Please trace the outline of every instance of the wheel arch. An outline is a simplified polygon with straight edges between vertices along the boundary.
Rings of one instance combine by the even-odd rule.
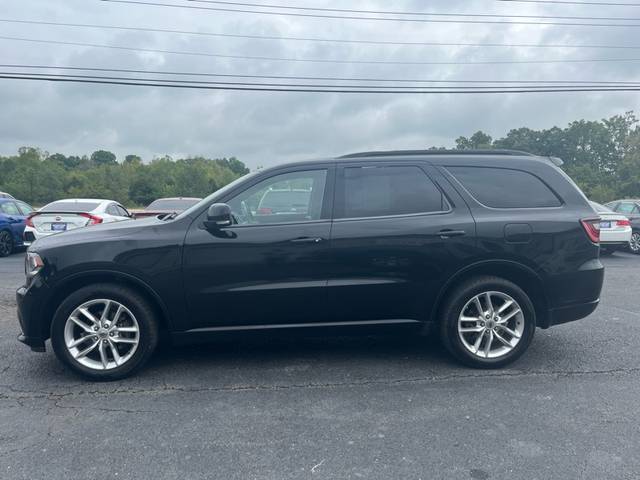
[[[50,334],[51,322],[56,311],[60,305],[73,291],[91,284],[104,283],[110,283],[128,287],[144,297],[152,307],[156,313],[161,328],[171,330],[171,324],[169,311],[159,295],[145,282],[136,276],[122,272],[106,270],[96,270],[79,273],[66,278],[63,282],[56,286],[55,292],[50,298],[42,315],[44,321],[42,322],[43,334],[43,338],[48,338]]]
[[[512,282],[521,288],[530,297],[535,309],[537,327],[548,328],[549,324],[549,304],[542,279],[534,270],[518,262],[507,260],[488,260],[475,263],[460,270],[451,277],[440,290],[428,316],[429,321],[440,322],[440,313],[449,293],[463,282],[474,277],[483,276],[490,276],[499,277]]]

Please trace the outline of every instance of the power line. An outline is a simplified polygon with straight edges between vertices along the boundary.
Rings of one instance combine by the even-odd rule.
[[[387,83],[422,83],[445,84],[494,84],[501,85],[516,84],[521,85],[552,84],[561,85],[565,84],[614,85],[639,85],[640,81],[636,82],[628,81],[598,81],[576,80],[474,80],[466,79],[462,80],[422,79],[406,79],[363,77],[328,77],[271,75],[229,74],[197,72],[169,71],[95,67],[31,65],[19,64],[0,64],[0,68],[44,70],[83,71],[129,73],[176,76],[214,77],[219,78],[240,78],[282,80],[318,81],[368,82]]]
[[[422,18],[397,18],[344,15],[318,14],[306,13],[263,11],[221,7],[216,7],[182,4],[170,4],[155,2],[135,0],[99,0],[103,2],[140,5],[215,11],[264,15],[286,16],[329,19],[352,20],[389,21],[401,22],[424,23],[469,24],[517,25],[556,26],[612,27],[640,27],[639,23],[628,24],[610,23],[559,22],[521,21],[476,20],[432,18],[428,19]]]
[[[474,13],[462,13],[420,12],[374,10],[366,10],[335,8],[317,7],[306,7],[277,4],[265,4],[215,0],[184,0],[189,2],[247,7],[267,8],[300,11],[311,11],[366,14],[393,15],[426,16],[443,17],[471,17],[494,18],[556,19],[571,20],[591,20],[614,21],[638,21],[640,18],[616,17],[573,16],[543,15],[500,14]]]
[[[497,89],[508,90],[522,89],[523,85],[513,86],[496,86],[492,85],[486,86],[453,86],[449,85],[424,87],[420,86],[400,86],[390,85],[386,86],[374,85],[345,85],[308,83],[302,84],[283,83],[211,81],[203,81],[147,78],[133,77],[84,75],[76,74],[33,73],[0,71],[0,75],[8,75],[20,77],[26,76],[33,77],[89,79],[99,78],[103,80],[131,81],[140,82],[153,82],[175,84],[202,85],[227,85],[234,86],[307,88],[328,89],[347,89],[392,91],[397,90],[401,91],[411,89],[432,90],[436,91],[446,89],[458,91],[471,90],[493,90]],[[597,82],[590,84],[583,83],[579,85],[562,85],[562,88],[593,88],[604,87],[612,89],[626,88],[624,86],[608,85],[602,85]],[[532,90],[560,88],[556,85],[544,84],[526,87]],[[637,82],[626,86],[640,87],[640,83]]]
[[[90,43],[37,39],[20,37],[0,36],[0,40],[20,41],[24,42],[98,48],[114,49],[118,50],[181,55],[209,57],[240,60],[276,61],[330,64],[359,64],[382,65],[492,65],[515,64],[541,64],[574,63],[593,63],[638,62],[640,58],[611,58],[589,59],[555,59],[533,60],[499,60],[477,61],[407,61],[385,60],[353,60],[331,59],[317,59],[286,57],[236,55],[204,52],[182,51],[144,48]]]
[[[230,38],[238,38],[260,40],[265,40],[314,42],[356,44],[402,46],[441,46],[474,47],[560,48],[571,48],[580,49],[584,48],[597,49],[625,49],[636,50],[640,49],[640,45],[613,45],[591,44],[538,44],[516,43],[482,43],[420,42],[372,40],[357,40],[328,38],[261,35],[249,35],[213,32],[208,32],[155,28],[92,24],[13,19],[6,19],[0,18],[0,22],[4,23],[25,24],[79,28],[90,28],[110,30],[137,31],[144,32],[163,33]]]
[[[503,89],[487,90],[433,90],[429,89],[411,90],[370,90],[310,88],[286,88],[262,86],[249,87],[228,85],[222,86],[191,84],[161,83],[163,81],[139,81],[109,80],[99,76],[88,79],[49,77],[38,77],[30,75],[16,75],[0,73],[0,79],[25,80],[70,83],[79,83],[155,87],[210,90],[257,91],[315,93],[347,93],[370,94],[493,94],[516,93],[559,93],[582,92],[630,92],[640,91],[640,86],[634,87],[629,86],[621,87],[555,87],[542,89],[528,88],[522,88],[518,90],[507,90]]]
[[[582,5],[587,6],[609,6],[632,7],[640,7],[640,3],[628,3],[612,2],[590,1],[548,0],[496,0],[501,2],[522,3],[554,4]]]

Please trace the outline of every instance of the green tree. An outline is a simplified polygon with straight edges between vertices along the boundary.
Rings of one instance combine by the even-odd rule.
[[[91,158],[91,162],[95,165],[108,165],[117,163],[115,154],[109,151],[99,150],[92,153]]]

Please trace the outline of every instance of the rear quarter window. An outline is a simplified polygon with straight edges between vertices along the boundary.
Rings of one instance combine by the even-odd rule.
[[[478,202],[486,206],[494,208],[526,208],[557,207],[561,205],[561,201],[553,191],[540,179],[534,175],[521,170],[487,167],[453,166],[446,168]]]

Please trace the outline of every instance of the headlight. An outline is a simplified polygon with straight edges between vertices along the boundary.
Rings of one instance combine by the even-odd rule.
[[[42,258],[37,253],[33,252],[27,252],[25,260],[25,273],[27,277],[31,277],[38,273],[38,272],[44,265]]]

